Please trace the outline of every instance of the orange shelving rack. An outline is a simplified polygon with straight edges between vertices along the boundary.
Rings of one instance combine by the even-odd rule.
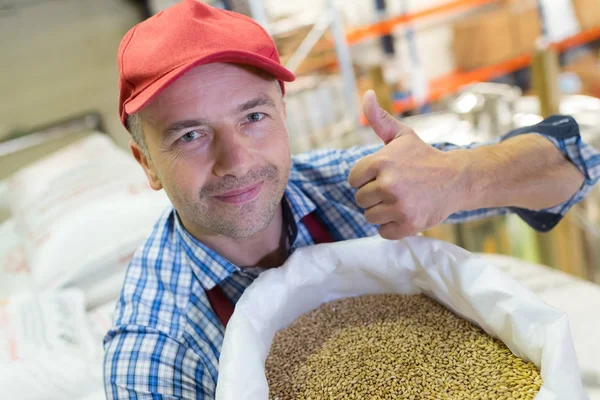
[[[418,22],[431,17],[438,17],[447,16],[453,13],[461,12],[476,8],[487,4],[500,2],[497,0],[455,0],[440,5],[424,9],[417,12],[391,17],[377,22],[350,30],[346,35],[346,39],[349,44],[353,44],[370,38],[374,38],[391,33],[396,28],[404,24]]]
[[[492,65],[465,72],[461,71],[456,71],[450,74],[436,78],[430,81],[430,92],[426,102],[433,102],[454,93],[462,86],[477,82],[486,81],[511,73],[531,65],[531,55],[527,54],[523,54],[514,58]],[[600,27],[596,27],[579,33],[562,41],[554,43],[550,45],[558,51],[562,52],[571,48],[583,45],[592,41],[600,39]],[[393,109],[395,113],[401,113],[413,109],[419,105],[410,98],[393,102]]]

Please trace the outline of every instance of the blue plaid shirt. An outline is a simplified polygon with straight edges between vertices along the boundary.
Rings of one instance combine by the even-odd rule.
[[[224,334],[224,328],[210,306],[204,291],[219,285],[234,305],[261,270],[256,268],[240,269],[192,237],[180,223],[175,210],[169,209],[159,219],[149,237],[135,255],[128,269],[112,327],[104,339],[106,354],[104,364],[105,386],[108,399],[214,399],[218,370],[218,362]],[[366,221],[362,210],[355,204],[354,191],[346,181],[350,170],[357,160],[377,150],[379,146],[341,150],[320,150],[293,157],[290,175],[284,199],[288,225],[292,226],[291,249],[312,245],[313,241],[300,219],[315,210],[337,240],[353,239],[377,234],[377,228]],[[581,200],[600,176],[600,153],[581,141],[577,124],[571,117],[553,117],[538,125],[514,131],[499,140],[523,133],[538,132],[550,140],[585,174],[585,184],[570,200],[553,208],[537,212],[521,209],[485,209],[455,214],[449,217],[448,222],[460,222],[514,211],[537,230],[547,230],[554,226],[573,204]],[[437,144],[438,149],[451,150],[459,147],[449,144]]]

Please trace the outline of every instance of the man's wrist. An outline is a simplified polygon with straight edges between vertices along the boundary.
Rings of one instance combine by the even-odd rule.
[[[457,187],[456,211],[468,211],[495,206],[499,199],[495,201],[491,201],[488,196],[489,188],[494,186],[495,176],[494,169],[498,161],[497,157],[489,153],[490,149],[482,148],[473,149],[458,150],[448,153],[453,157],[453,162],[458,168],[456,185]],[[498,191],[494,191],[498,195]]]

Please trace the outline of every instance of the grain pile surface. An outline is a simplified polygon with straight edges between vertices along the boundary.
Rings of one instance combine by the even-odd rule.
[[[533,399],[540,388],[542,381],[536,366],[513,355],[503,343],[485,334],[482,330],[425,296],[387,294],[383,295],[369,295],[339,300],[326,304],[300,317],[291,325],[276,334],[265,366],[271,399],[283,400],[294,399],[479,399]]]

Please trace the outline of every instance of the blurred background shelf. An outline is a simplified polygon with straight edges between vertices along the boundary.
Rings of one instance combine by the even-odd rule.
[[[493,3],[497,3],[501,0],[455,0],[418,11],[384,19],[378,22],[349,30],[346,37],[349,44],[354,44],[367,39],[374,38],[392,33],[394,29],[406,24],[421,22],[425,19],[435,17],[443,17],[448,16],[454,13],[469,11],[484,5]]]
[[[560,103],[560,112],[577,116],[585,141],[600,145],[600,108],[592,97],[569,96],[573,94],[600,95],[595,86],[600,80],[600,68],[597,59],[600,36],[600,18],[588,18],[595,6],[584,0],[574,0],[572,9],[560,10],[564,29],[545,29],[540,14],[556,22],[557,12],[548,8],[555,4],[550,1],[510,0],[464,0],[440,2],[418,9],[386,11],[386,1],[377,0],[375,21],[355,27],[348,23],[343,40],[325,31],[298,69],[299,82],[291,85],[287,103],[290,108],[291,136],[298,152],[324,146],[342,147],[375,142],[360,111],[353,126],[352,118],[334,105],[352,101],[342,90],[347,79],[340,80],[338,69],[353,70],[357,80],[358,96],[350,95],[358,103],[359,95],[369,88],[375,89],[383,106],[410,126],[428,143],[446,141],[460,144],[488,140],[513,128],[538,122],[544,113],[532,84],[532,75],[541,73],[530,68],[539,49],[546,43],[549,51],[560,53],[558,74],[552,78],[565,94]],[[600,194],[592,193],[591,200],[576,207],[551,234],[537,234],[515,216],[504,216],[452,226],[444,225],[425,233],[457,244],[472,251],[510,255],[556,267],[585,279],[600,280],[600,256],[595,249],[600,242],[596,225],[600,226],[600,218],[593,217]],[[452,34],[451,40],[445,43],[451,47],[454,66],[450,71],[425,79],[426,92],[415,98],[415,68],[424,70],[431,62],[418,46],[422,35],[442,27]],[[294,32],[279,37],[284,61],[292,53]],[[351,66],[342,64],[334,51],[340,44],[352,52]],[[294,114],[307,114],[308,124],[296,126]],[[463,106],[476,97],[479,105],[465,111]],[[399,73],[390,79],[389,69]],[[598,221],[584,226],[582,221]],[[303,27],[306,35],[311,27]],[[539,4],[546,8],[540,13]],[[325,7],[334,7],[329,1]]]
[[[448,75],[437,78],[430,81],[430,93],[427,98],[427,102],[434,102],[457,92],[461,87],[476,82],[489,81],[502,76],[507,75],[531,65],[532,57],[530,54],[524,54],[496,64],[483,67],[470,71],[456,71]],[[600,27],[596,27],[577,34],[562,41],[556,43],[552,43],[550,46],[560,52],[566,51],[575,47],[581,46],[600,39]],[[416,108],[420,105],[412,98],[405,99],[394,101],[393,105],[393,109],[395,113],[399,114]]]
[[[286,121],[292,154],[327,148],[344,149],[381,142],[361,116],[360,99],[365,90],[374,88],[382,105],[415,132],[427,144],[446,142],[462,145],[487,142],[512,129],[535,124],[551,113],[569,114],[577,120],[583,141],[600,149],[600,0],[303,0],[299,2],[275,0],[197,0],[253,17],[273,37],[283,64],[294,71],[298,79],[286,85]],[[8,177],[39,160],[87,137],[129,152],[130,137],[119,120],[116,52],[122,38],[135,24],[182,0],[0,0],[0,39],[3,51],[0,66],[0,245],[0,294],[21,292],[32,281],[25,247],[42,242],[22,239],[23,232],[14,229],[13,190]],[[517,216],[509,214],[454,225],[444,224],[421,233],[459,245],[471,252],[517,261],[515,271],[523,265],[523,260],[545,265],[600,285],[600,187],[596,186],[549,234],[538,234]],[[84,281],[98,284],[94,291],[84,290],[86,299],[99,295],[117,298],[122,280],[111,268],[100,268],[98,274],[74,274]],[[39,200],[62,199],[69,185],[49,179],[40,172],[28,179],[33,187],[46,187],[57,194]],[[594,321],[592,302],[583,295],[566,294],[559,286],[548,290],[589,310],[580,320]],[[94,175],[81,181],[100,194],[110,193]],[[69,235],[97,246],[97,225],[94,221],[89,235]],[[146,224],[157,218],[139,218],[132,212],[116,220],[129,229],[137,223],[126,221],[129,215]],[[134,249],[123,254],[118,240],[114,243],[124,268]],[[61,202],[55,214],[58,222],[72,206]],[[64,158],[43,171],[50,173],[72,161]],[[90,157],[78,150],[70,154],[86,165]],[[531,281],[542,276],[530,268],[522,271]],[[142,213],[149,209],[136,200],[131,209]],[[57,255],[63,250],[81,251],[79,247],[59,244]],[[95,169],[74,164],[74,175]],[[94,145],[88,154],[111,155]],[[128,154],[132,172],[143,173]],[[141,186],[128,187],[127,194],[137,195]],[[97,339],[99,345],[111,318]],[[122,168],[114,176],[127,178]],[[107,291],[104,277],[114,284]],[[105,201],[94,192],[93,200]]]
[[[377,141],[361,116],[360,98],[366,89],[375,89],[383,106],[414,129],[427,142],[453,142],[459,144],[488,140],[514,127],[536,123],[544,113],[532,85],[533,65],[537,39],[544,34],[552,49],[560,53],[559,64],[560,112],[576,116],[585,140],[600,146],[600,109],[594,97],[600,97],[600,0],[369,0],[305,0],[301,3],[275,0],[209,0],[212,4],[253,16],[273,36],[283,63],[294,70],[298,79],[286,86],[287,124],[293,153],[328,147],[345,148]],[[99,115],[108,134],[123,148],[127,148],[129,137],[117,119],[115,51],[125,31],[143,18],[173,4],[177,0],[58,0],[23,3],[13,0],[0,13],[0,31],[7,57],[2,60],[0,83],[5,97],[0,113],[0,138],[7,138],[90,111]],[[452,226],[445,225],[430,233],[474,251],[509,254],[536,262],[542,261],[587,279],[600,279],[600,212],[600,194],[595,191],[587,202],[569,213],[567,224],[550,247],[540,245],[533,232],[512,216]],[[586,245],[573,244],[579,254],[573,263],[553,252],[570,244],[576,238]],[[544,29],[544,20],[552,22]],[[476,86],[488,82],[494,86]]]

